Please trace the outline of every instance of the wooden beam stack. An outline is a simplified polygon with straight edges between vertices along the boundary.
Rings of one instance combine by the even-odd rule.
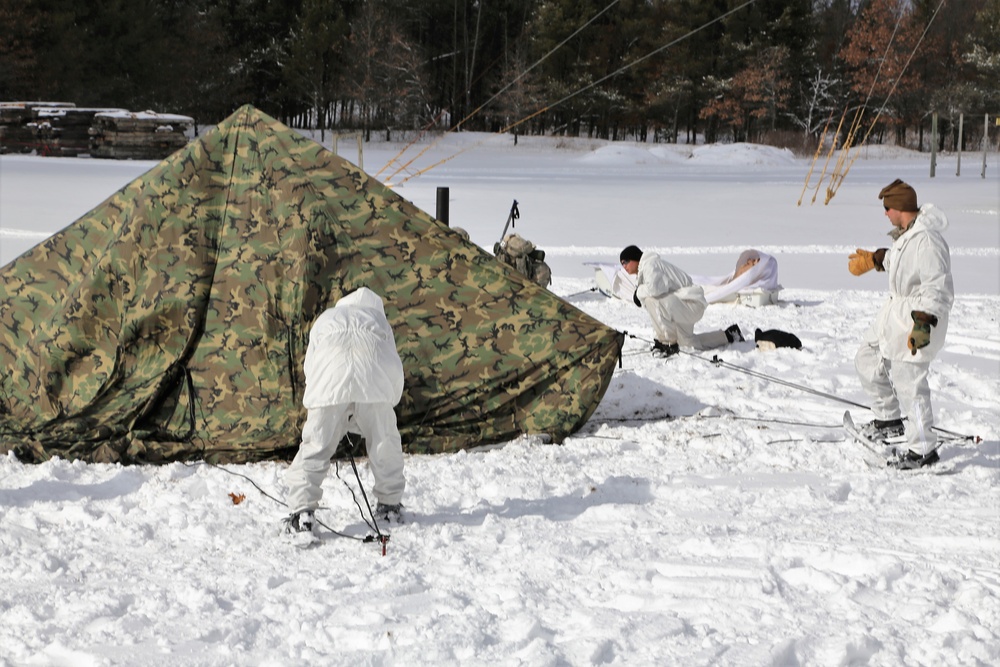
[[[90,128],[90,152],[93,157],[121,159],[162,159],[188,144],[186,132],[193,127],[194,121],[191,117],[147,111],[142,112],[112,111],[97,113]]]
[[[66,102],[28,101],[13,101],[11,102],[0,102],[0,153],[29,153],[36,151],[40,154],[44,154],[48,147],[42,135],[51,133],[51,126],[45,121],[40,122],[35,114],[35,110],[45,108],[60,109],[75,108],[75,104]]]
[[[41,154],[54,156],[71,157],[90,153],[90,129],[96,114],[125,110],[102,108],[67,108],[41,107],[33,110],[34,121],[37,126],[37,132],[42,145]]]
[[[86,154],[99,158],[161,160],[186,145],[189,139],[188,132],[194,128],[194,120],[187,116],[157,113],[152,111],[132,112],[122,109],[96,108],[78,108],[71,102],[0,102],[0,153],[34,153],[47,156],[74,156]]]

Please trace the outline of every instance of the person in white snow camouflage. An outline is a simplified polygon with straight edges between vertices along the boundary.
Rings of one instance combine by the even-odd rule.
[[[911,186],[898,179],[879,192],[887,217],[893,226],[889,234],[893,239],[892,247],[870,251],[859,249],[849,257],[849,270],[855,275],[861,275],[873,269],[888,272],[890,297],[883,305],[871,327],[866,332],[855,359],[855,365],[863,387],[873,400],[872,409],[875,419],[863,429],[866,436],[882,441],[905,433],[907,448],[888,464],[903,469],[914,469],[938,462],[937,438],[934,432],[928,373],[930,363],[943,346],[954,296],[949,247],[942,234],[949,224],[946,215],[932,204],[917,205],[917,195]],[[902,420],[904,416],[909,421],[905,428]]]
[[[315,512],[322,496],[322,485],[339,442],[348,431],[359,433],[365,438],[370,468],[374,479],[373,491],[378,503],[375,516],[398,520],[401,500],[405,486],[403,456],[394,407],[401,399],[404,382],[403,368],[381,297],[365,286],[343,297],[318,317],[311,329],[304,363],[305,383],[303,402],[307,415],[299,449],[284,478],[288,487],[287,504],[292,513],[284,521],[288,533],[313,532]]]
[[[700,350],[713,348],[744,339],[738,325],[732,325],[724,331],[719,330],[695,334],[692,327],[702,318],[708,305],[703,287],[694,284],[690,276],[679,268],[652,253],[646,253],[632,244],[620,253],[620,262],[627,273],[637,277],[637,286],[633,298],[635,304],[646,309],[652,320],[656,338],[652,352],[658,356],[667,357],[677,354],[680,345]]]

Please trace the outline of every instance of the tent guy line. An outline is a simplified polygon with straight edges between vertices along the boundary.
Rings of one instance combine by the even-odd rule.
[[[442,136],[458,129],[466,122],[491,103],[504,92],[514,85],[534,69],[618,3],[621,0],[610,0],[612,1],[571,34],[495,93],[487,100],[446,131]],[[389,175],[386,180],[390,181],[401,172],[405,170],[425,153],[440,142],[440,137],[424,148],[415,156]],[[392,158],[375,174],[376,179],[414,144],[415,140],[408,144]]]
[[[612,72],[574,91],[557,101],[544,106],[499,130],[496,134],[500,135],[504,134],[537,116],[568,101],[598,85],[627,71],[663,51],[685,40],[703,30],[756,2],[756,0],[748,0],[742,4],[718,16],[691,30],[687,33],[659,47]],[[400,185],[433,169],[446,163],[473,148],[480,146],[484,142],[479,142],[460,149],[455,153],[409,175],[397,183]]]

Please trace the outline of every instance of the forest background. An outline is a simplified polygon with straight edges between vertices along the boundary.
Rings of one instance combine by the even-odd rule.
[[[251,103],[295,128],[363,131],[365,135],[448,129],[596,137],[601,139],[691,143],[745,141],[808,150],[825,131],[846,130],[863,110],[873,131],[866,140],[929,150],[932,114],[939,115],[939,149],[978,148],[987,128],[968,119],[1000,111],[1000,0],[103,0],[0,0],[0,100],[71,101],[82,107],[114,107],[191,115],[199,125],[218,123],[241,104]],[[965,114],[965,133],[958,132],[958,118]]]

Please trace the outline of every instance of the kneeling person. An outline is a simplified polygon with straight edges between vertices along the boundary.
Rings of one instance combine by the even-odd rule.
[[[652,253],[645,253],[633,245],[625,248],[620,255],[621,264],[628,274],[637,276],[637,288],[633,299],[637,306],[644,307],[651,318],[656,336],[654,352],[661,356],[670,356],[679,352],[679,345],[700,350],[708,349],[744,340],[740,328],[735,323],[726,329],[695,334],[693,328],[702,317],[708,305],[703,288],[693,284],[691,277],[679,268]]]

